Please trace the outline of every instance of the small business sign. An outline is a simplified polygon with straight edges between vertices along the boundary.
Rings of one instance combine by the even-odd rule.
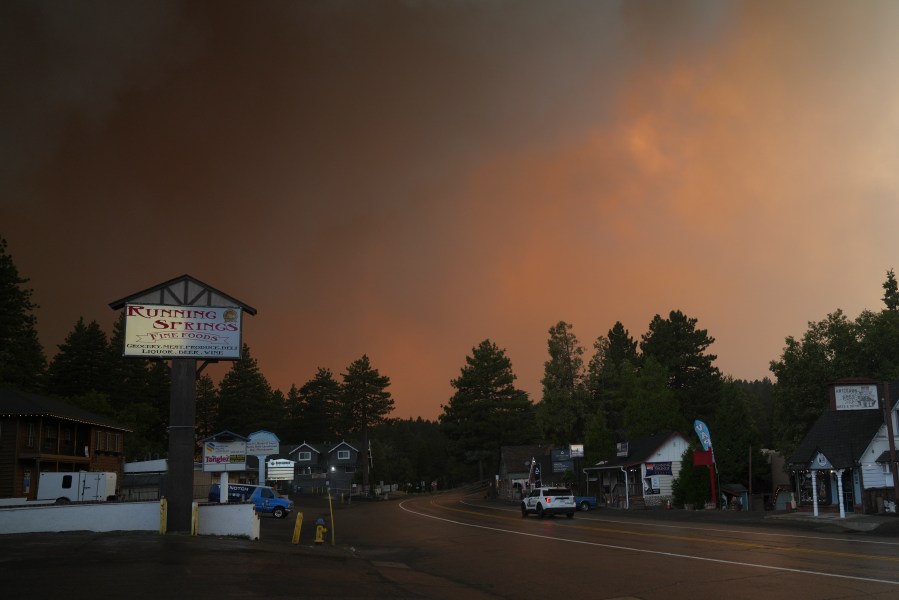
[[[258,431],[248,435],[247,447],[246,451],[248,455],[257,456],[265,456],[279,454],[280,440],[274,433],[266,431]]]
[[[574,465],[573,461],[569,460],[567,461],[554,461],[552,464],[554,473],[563,473],[567,471],[574,471]]]
[[[834,388],[836,410],[865,410],[878,408],[878,394],[876,385],[837,385]]]
[[[215,441],[209,440],[204,442],[203,447],[203,472],[242,471],[246,470],[246,441],[242,440],[224,441]]]
[[[238,307],[175,306],[170,305],[134,304],[125,305],[125,317],[124,356],[147,358],[187,358],[225,360],[240,360],[241,344],[241,325],[242,309]]]
[[[290,460],[282,459],[273,459],[266,462],[267,471],[266,480],[285,481],[294,480],[294,470],[295,462]]]
[[[551,450],[551,456],[553,462],[561,462],[569,460],[571,457],[569,448],[557,448]]]
[[[570,454],[571,458],[584,458],[584,448],[583,444],[572,444],[569,446],[570,450]]]
[[[646,477],[660,475],[672,475],[672,462],[656,462],[654,463],[645,463]]]

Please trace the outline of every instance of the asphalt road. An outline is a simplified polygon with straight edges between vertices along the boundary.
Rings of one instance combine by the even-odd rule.
[[[482,492],[456,493],[345,505],[303,496],[294,499],[304,519],[299,545],[291,544],[296,515],[280,520],[262,516],[262,540],[125,533],[101,534],[83,532],[56,534],[0,535],[0,586],[4,598],[92,598],[111,596],[127,598],[427,598],[516,599],[544,597],[635,598],[669,600],[714,596],[771,600],[803,598],[898,598],[899,590],[899,536],[893,535],[895,517],[856,521],[854,530],[826,520],[808,522],[711,511],[597,511],[577,514],[574,518],[522,519],[516,505],[484,499]],[[322,516],[330,526],[324,545],[313,544],[315,520]]]

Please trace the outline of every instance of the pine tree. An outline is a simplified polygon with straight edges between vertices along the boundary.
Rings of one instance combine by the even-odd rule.
[[[467,358],[459,377],[450,382],[456,391],[447,404],[442,406],[443,412],[439,418],[441,428],[447,438],[449,452],[457,461],[479,465],[479,478],[483,479],[483,464],[499,467],[500,447],[507,445],[519,445],[535,443],[539,438],[534,406],[529,400],[526,392],[515,387],[516,378],[510,361],[505,352],[489,340],[484,340]]]
[[[684,431],[688,427],[681,416],[674,393],[667,385],[668,377],[666,369],[652,357],[647,357],[638,373],[632,369],[625,369],[623,384],[624,395],[628,399],[624,414],[627,433],[629,438],[634,438],[674,431]]]
[[[20,277],[11,255],[7,253],[7,241],[0,236],[0,385],[30,391],[40,391],[46,364],[46,357],[39,341],[36,328],[37,320],[33,312],[38,307],[32,300],[32,289],[21,287],[30,280]]]
[[[668,387],[674,392],[684,421],[690,424],[696,419],[712,419],[720,396],[721,372],[712,364],[718,356],[705,352],[715,341],[706,330],[697,328],[697,319],[689,318],[680,311],[671,311],[667,320],[656,314],[649,326],[648,332],[642,336],[640,346],[643,360],[651,356],[668,372]]]
[[[561,321],[549,329],[548,349],[550,358],[544,365],[543,398],[536,408],[537,420],[546,439],[558,444],[569,444],[583,441],[588,395],[583,369],[583,349],[579,344],[568,323]]]
[[[195,435],[198,443],[218,433],[216,426],[219,419],[218,411],[219,407],[218,391],[211,377],[207,374],[203,374],[197,381],[196,388],[196,416]]]
[[[594,344],[595,353],[590,362],[588,370],[588,386],[591,399],[592,415],[598,410],[602,411],[604,427],[611,431],[615,437],[624,437],[624,413],[627,401],[622,392],[622,384],[624,373],[637,369],[641,361],[636,351],[637,343],[620,322],[616,322],[605,337],[600,336]]]
[[[295,441],[326,441],[335,440],[337,436],[347,430],[338,426],[337,415],[340,406],[341,390],[340,384],[329,369],[318,368],[315,376],[298,389],[292,387],[288,397],[291,429],[295,434]]]
[[[249,345],[243,344],[241,358],[233,362],[231,368],[224,376],[219,386],[219,408],[217,432],[226,430],[242,435],[247,435],[263,428],[263,424],[269,426],[269,415],[273,401],[272,389],[260,371],[257,362],[251,355]]]
[[[73,329],[67,336],[63,344],[58,346],[59,351],[49,365],[46,388],[49,393],[70,399],[92,393],[99,393],[109,395],[114,378],[106,335],[95,320],[85,325],[83,318],[79,318]]]
[[[887,311],[895,311],[899,310],[899,285],[897,282],[893,269],[890,269],[887,273],[887,279],[883,284],[884,293],[883,300]]]
[[[142,459],[163,454],[167,447],[167,426],[169,415],[170,393],[170,379],[167,368],[163,362],[123,356],[125,333],[124,311],[114,324],[108,350],[109,368],[111,375],[107,391],[114,418],[131,429],[126,447],[127,457],[131,459]]]
[[[363,488],[368,489],[371,464],[369,458],[370,427],[383,423],[387,416],[394,409],[394,402],[390,393],[386,389],[390,384],[389,378],[380,374],[377,369],[373,368],[366,354],[359,359],[353,362],[342,375],[341,396],[340,400],[342,417],[347,425],[346,435],[362,435],[362,445],[361,451],[366,459],[363,464]]]

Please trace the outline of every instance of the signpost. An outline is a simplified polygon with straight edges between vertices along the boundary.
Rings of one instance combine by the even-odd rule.
[[[717,508],[717,495],[715,481],[715,459],[709,430],[706,424],[700,420],[694,420],[694,428],[699,438],[704,450],[702,452],[698,451],[694,451],[694,465],[699,466],[707,465],[709,469],[711,493],[712,499],[711,503],[713,507]]]
[[[123,356],[133,358],[170,360],[171,382],[169,424],[168,469],[164,489],[168,510],[167,530],[190,533],[193,501],[193,466],[195,451],[196,380],[207,364],[221,360],[239,360],[242,346],[242,318],[243,314],[256,315],[255,309],[188,275],[183,275],[110,303],[111,308],[125,312],[125,330]],[[203,365],[197,370],[197,360],[204,360]],[[227,482],[227,471],[222,476]]]
[[[233,471],[244,471],[246,467],[247,445],[247,438],[228,431],[223,431],[203,441],[203,450],[202,459],[204,472],[220,472],[220,503],[228,503],[228,489],[229,479],[228,472]]]
[[[280,447],[280,439],[273,433],[268,431],[260,430],[249,435],[249,440],[247,444],[247,453],[258,458],[258,480],[260,485],[264,485],[266,480],[266,467],[265,458],[269,455],[278,454]]]

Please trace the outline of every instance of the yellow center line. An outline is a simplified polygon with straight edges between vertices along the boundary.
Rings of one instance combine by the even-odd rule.
[[[846,558],[872,559],[891,562],[899,562],[899,557],[853,553],[849,552],[821,550],[808,548],[792,547],[711,538],[635,531],[579,524],[566,524],[566,527],[605,533],[611,533],[639,537],[711,544],[722,546],[738,547],[750,550],[773,550],[803,554],[818,555]],[[472,510],[456,508],[440,504],[435,500],[431,500],[430,504],[436,508],[447,511],[482,517],[488,516],[492,518],[520,522],[524,520],[520,517],[512,517],[504,515],[489,514]]]

